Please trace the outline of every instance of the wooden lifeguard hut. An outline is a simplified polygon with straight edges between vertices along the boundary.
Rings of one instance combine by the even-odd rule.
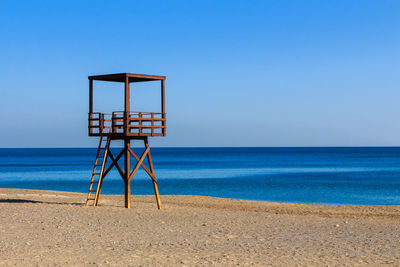
[[[99,201],[99,197],[103,180],[113,167],[117,169],[125,184],[125,207],[130,209],[131,201],[131,190],[130,183],[136,172],[141,166],[152,179],[158,209],[161,209],[161,205],[154,168],[151,156],[148,138],[156,136],[166,136],[165,89],[165,76],[148,75],[127,73],[120,73],[118,74],[113,74],[89,76],[89,115],[88,122],[89,136],[99,137],[99,143],[86,202],[86,206],[92,205],[97,206]],[[93,111],[93,81],[100,81],[124,83],[124,111],[116,111],[107,114]],[[130,84],[138,82],[147,82],[150,81],[160,81],[161,87],[161,112],[143,112],[130,110]],[[143,153],[140,157],[135,154],[131,147],[131,140],[143,140],[145,149]],[[121,140],[125,143],[121,151],[117,155],[113,155],[110,149],[112,140]],[[135,167],[131,170],[131,155],[136,161]],[[118,162],[123,156],[124,168],[121,168]],[[147,156],[148,168],[144,161]],[[111,159],[110,163],[107,167],[107,159]]]

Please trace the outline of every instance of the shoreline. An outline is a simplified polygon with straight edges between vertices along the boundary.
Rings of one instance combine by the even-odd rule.
[[[366,207],[388,207],[386,206],[400,207],[400,204],[356,204],[334,203],[319,203],[315,202],[311,203],[303,202],[278,201],[256,199],[236,198],[224,197],[208,195],[184,194],[162,194],[168,196],[194,196],[205,197],[225,199],[236,200],[259,202],[282,204],[306,205],[330,206],[343,206]],[[20,190],[43,191],[56,192],[63,193],[61,192],[68,193],[87,194],[87,192],[66,191],[60,190],[42,189],[38,189],[11,187],[0,187],[0,190],[4,189],[5,190]],[[123,194],[101,193],[101,196],[124,196]],[[142,194],[135,195],[137,194],[132,193],[132,197],[137,196],[147,196]],[[147,194],[150,196],[153,194]]]
[[[288,266],[301,265],[315,266],[328,265],[400,265],[400,206],[353,206],[279,203],[198,196],[160,195],[164,210],[158,210],[154,195],[132,195],[132,209],[124,209],[123,195],[101,195],[99,207],[85,207],[86,194],[72,192],[1,188],[0,193],[0,265],[26,265],[123,266],[134,265],[151,266],[214,265],[218,266],[245,265],[284,265]]]
[[[197,195],[160,195],[160,197],[165,199],[165,203],[183,206],[213,209],[234,210],[240,211],[271,212],[278,214],[307,215],[332,216],[351,216],[376,217],[383,217],[400,220],[400,205],[354,205],[332,204],[314,204],[300,203],[278,202],[255,200],[238,199]],[[45,190],[10,188],[0,188],[0,200],[5,196],[50,197],[73,197],[79,202],[73,203],[76,205],[84,205],[86,199],[87,193],[65,191]],[[121,201],[125,198],[123,194],[100,194],[99,206],[106,206],[110,205],[110,200]],[[142,202],[149,203],[153,201],[154,195],[136,195],[132,194],[132,205],[136,202],[140,203]],[[106,200],[105,204],[100,200]],[[119,207],[123,208],[123,204]]]

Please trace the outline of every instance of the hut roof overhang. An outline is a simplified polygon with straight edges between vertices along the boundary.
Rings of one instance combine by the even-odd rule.
[[[103,81],[118,82],[125,82],[127,77],[128,78],[130,83],[133,82],[138,82],[153,81],[164,80],[167,78],[164,76],[148,75],[144,74],[124,73],[119,73],[117,74],[109,74],[101,75],[89,76],[88,79],[91,80]]]

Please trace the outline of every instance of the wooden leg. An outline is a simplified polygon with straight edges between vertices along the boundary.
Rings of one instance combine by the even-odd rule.
[[[157,182],[153,165],[149,145],[146,138],[145,140],[145,145],[148,150],[147,156],[148,162],[150,169],[151,174],[152,172],[153,178],[152,176],[153,188],[154,188],[157,205],[159,210],[163,209],[162,208],[161,202],[158,189]]]
[[[130,208],[131,204],[131,195],[130,178],[129,180],[130,172],[130,154],[129,150],[130,146],[130,140],[125,140],[125,173],[124,177],[125,187],[125,206],[126,208]]]
[[[157,181],[156,183],[153,179],[153,186],[155,193],[156,200],[159,211],[160,210],[162,209],[161,202],[159,195],[158,187],[157,185]]]
[[[130,208],[131,206],[131,192],[130,181],[128,180],[124,180],[125,186],[125,208]]]

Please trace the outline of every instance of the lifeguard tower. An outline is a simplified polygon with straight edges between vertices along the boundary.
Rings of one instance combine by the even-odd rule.
[[[127,73],[89,76],[89,116],[88,120],[89,124],[89,136],[99,137],[99,143],[93,170],[86,202],[86,206],[92,205],[97,206],[99,201],[99,197],[103,180],[113,167],[117,169],[125,184],[125,207],[130,209],[131,203],[131,193],[130,182],[140,167],[142,167],[152,180],[158,209],[161,209],[161,203],[158,190],[157,181],[155,174],[148,141],[148,137],[161,136],[166,136],[165,91],[165,76],[146,75]],[[102,113],[93,111],[93,81],[100,81],[124,83],[124,111],[115,111],[110,114]],[[161,87],[161,112],[142,112],[130,110],[130,83],[147,82],[149,81],[160,81]],[[131,140],[143,140],[145,149],[143,153],[140,157],[135,154],[131,147]],[[114,156],[110,149],[112,140],[123,140],[124,146],[120,152]],[[136,161],[135,167],[131,171],[131,155]],[[124,169],[118,163],[123,155]],[[147,156],[148,168],[144,161]],[[107,159],[112,160],[107,167]]]

